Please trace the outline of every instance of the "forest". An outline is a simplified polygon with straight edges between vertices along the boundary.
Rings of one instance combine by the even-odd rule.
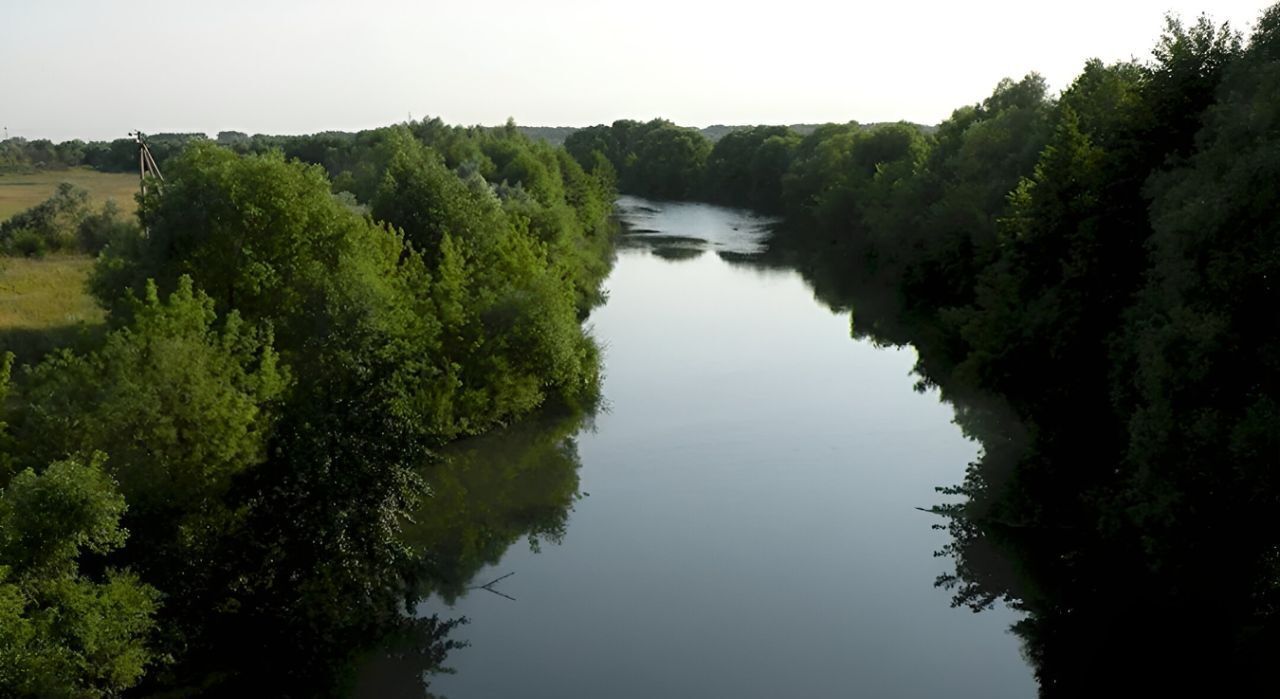
[[[911,124],[828,124],[805,135],[775,125],[735,131],[712,143],[697,131],[664,121],[620,121],[575,132],[564,145],[585,168],[611,174],[624,192],[742,206],[785,216],[768,253],[774,264],[800,268],[828,304],[853,311],[853,334],[882,344],[915,346],[920,389],[938,387],[956,409],[958,423],[984,447],[962,483],[943,491],[964,501],[934,509],[947,518],[957,570],[937,582],[954,591],[955,603],[981,610],[1002,599],[1029,614],[1016,628],[1045,696],[1086,696],[1264,688],[1280,642],[1280,544],[1272,519],[1280,503],[1279,317],[1280,286],[1280,7],[1270,8],[1247,40],[1225,25],[1170,19],[1149,61],[1092,62],[1056,97],[1037,74],[1002,82],[980,103],[959,108],[930,134]]]
[[[539,410],[573,411],[593,404],[599,388],[599,350],[579,321],[596,302],[611,260],[613,183],[584,171],[568,154],[509,129],[460,129],[432,120],[361,133],[339,153],[313,138],[314,162],[272,147],[249,153],[203,141],[164,156],[164,182],[153,179],[139,202],[137,224],[86,208],[83,195],[70,188],[0,226],[0,240],[16,252],[73,248],[96,253],[91,292],[108,313],[107,329],[41,356],[5,357],[0,386],[0,687],[7,695],[72,696],[254,692],[308,696],[342,691],[357,655],[390,643],[432,667],[454,643],[443,636],[455,622],[415,617],[416,604],[476,554],[410,545],[405,526],[449,512],[443,508],[413,517],[431,484],[423,471],[451,441],[496,429]]]

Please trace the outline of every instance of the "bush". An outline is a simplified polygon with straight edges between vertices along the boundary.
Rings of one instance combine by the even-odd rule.
[[[136,224],[122,216],[118,205],[113,201],[108,201],[96,212],[91,210],[88,191],[68,183],[62,183],[50,198],[0,224],[0,253],[36,257],[52,252],[65,252],[78,251],[96,255],[110,243],[122,241],[138,230]]]
[[[137,226],[134,222],[121,218],[119,207],[114,201],[108,200],[97,213],[90,214],[81,220],[76,230],[77,245],[81,251],[95,255],[99,253],[109,244],[125,239],[136,232]]]
[[[0,240],[0,250],[7,254],[13,254],[28,257],[42,257],[46,254],[48,247],[45,237],[41,236],[38,232],[30,228],[20,228],[10,234],[8,238]]]

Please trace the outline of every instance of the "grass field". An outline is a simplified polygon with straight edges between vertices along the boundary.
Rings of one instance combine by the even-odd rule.
[[[42,201],[52,195],[60,182],[70,182],[88,190],[95,205],[108,199],[115,199],[123,212],[130,214],[135,210],[134,196],[139,187],[137,174],[123,173],[104,173],[85,168],[74,168],[66,170],[44,171],[29,174],[0,174],[0,222]]]
[[[0,257],[0,352],[13,351],[21,361],[32,361],[55,347],[72,344],[86,334],[91,335],[101,331],[105,315],[88,294],[86,283],[94,261],[89,256],[51,256],[43,259]]]

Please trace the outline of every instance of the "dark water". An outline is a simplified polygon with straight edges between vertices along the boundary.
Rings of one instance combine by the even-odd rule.
[[[949,594],[932,583],[951,563],[932,554],[948,541],[933,515],[915,509],[942,501],[933,488],[958,482],[978,447],[964,438],[936,394],[914,392],[911,350],[883,348],[850,339],[850,318],[823,307],[797,273],[729,262],[718,254],[759,251],[762,223],[741,212],[702,205],[651,203],[625,197],[620,205],[633,230],[608,281],[609,300],[588,321],[606,350],[605,409],[586,427],[551,419],[461,446],[453,468],[434,485],[438,502],[419,524],[422,547],[442,551],[436,574],[447,582],[423,610],[472,620],[454,634],[472,645],[449,656],[457,674],[431,678],[432,693],[456,699],[499,697],[1029,697],[1036,688],[1009,627],[1017,615],[1003,608],[979,615],[949,606]],[[467,589],[511,573],[489,589]]]

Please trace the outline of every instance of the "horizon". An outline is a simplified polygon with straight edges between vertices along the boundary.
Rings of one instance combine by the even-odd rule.
[[[1246,39],[1265,2],[1147,1],[1120,5],[1093,0],[1069,6],[1033,6],[1001,0],[923,10],[916,6],[828,7],[815,0],[800,0],[781,12],[717,2],[692,3],[658,0],[637,13],[633,4],[557,0],[534,7],[506,1],[474,8],[387,0],[358,8],[339,2],[222,3],[209,12],[148,0],[132,0],[105,7],[83,0],[68,0],[15,8],[0,29],[0,64],[20,67],[39,55],[39,69],[0,73],[0,92],[10,97],[0,111],[0,124],[12,138],[114,140],[130,132],[215,134],[220,131],[283,135],[366,130],[432,114],[449,124],[498,126],[512,117],[518,125],[579,128],[624,119],[664,118],[690,126],[908,121],[936,125],[959,107],[981,101],[1001,79],[1039,72],[1055,94],[1066,88],[1090,57],[1110,61],[1148,58],[1168,12],[1189,23],[1202,13],[1243,33]]]

